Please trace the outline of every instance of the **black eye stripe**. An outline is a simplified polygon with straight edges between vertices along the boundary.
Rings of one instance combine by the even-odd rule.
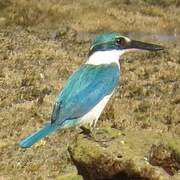
[[[89,56],[95,52],[98,51],[102,51],[111,50],[118,49],[119,45],[117,42],[118,41],[110,41],[110,42],[98,44],[92,48],[90,50],[88,56]]]

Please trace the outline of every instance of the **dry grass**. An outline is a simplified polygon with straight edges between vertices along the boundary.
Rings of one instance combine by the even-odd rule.
[[[155,1],[145,1],[141,0],[120,2],[116,0],[112,1],[103,1],[105,0],[97,1],[93,0],[87,1],[79,0],[81,1],[71,1],[71,3],[66,1],[61,1],[53,0],[55,1],[46,0],[34,1],[36,0],[26,1],[28,0],[12,1],[9,0],[9,6],[6,5],[5,1],[2,1],[4,5],[4,9],[2,14],[5,14],[6,18],[7,24],[16,24],[26,26],[37,26],[35,25],[43,26],[43,28],[56,27],[61,24],[65,24],[78,31],[89,31],[93,32],[109,30],[116,31],[151,31],[151,32],[167,30],[171,30],[178,27],[180,23],[178,16],[180,15],[179,7],[179,3],[175,1],[168,1],[163,0],[158,3]],[[160,7],[163,6],[164,8]]]

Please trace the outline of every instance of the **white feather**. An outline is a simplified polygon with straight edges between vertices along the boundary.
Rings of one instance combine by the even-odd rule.
[[[91,126],[94,122],[94,126],[96,125],[97,121],[99,118],[102,112],[106,105],[113,93],[113,91],[111,94],[106,96],[95,106],[86,114],[82,117],[80,121],[81,121],[82,124],[87,123],[91,124]]]
[[[91,55],[90,56],[87,61],[86,64],[90,64],[97,65],[104,64],[117,63],[119,68],[119,60],[120,56],[125,52],[122,50],[107,50],[105,51],[99,51],[95,52]]]

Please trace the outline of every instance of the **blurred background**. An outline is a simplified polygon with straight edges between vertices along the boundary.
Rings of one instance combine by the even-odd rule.
[[[56,97],[69,75],[81,64],[86,60],[90,43],[96,34],[109,31],[116,31],[135,39],[162,45],[166,47],[166,51],[155,53],[132,53],[124,56],[121,65],[122,73],[120,85],[97,124],[97,128],[106,128],[126,134],[126,141],[128,146],[128,138],[136,137],[131,147],[133,151],[139,152],[137,161],[143,159],[145,155],[151,148],[153,144],[161,144],[169,152],[176,152],[177,159],[165,163],[172,166],[165,169],[170,176],[179,177],[178,173],[180,168],[180,88],[180,0],[174,0],[87,0],[0,0],[0,140],[0,179],[82,179],[77,175],[77,169],[73,164],[67,148],[76,142],[75,135],[78,139],[78,130],[73,128],[49,136],[28,150],[21,150],[16,144],[20,139],[39,128],[50,118],[54,101]],[[136,139],[141,139],[147,136],[147,143],[136,142]],[[135,133],[135,135],[128,136],[128,133]],[[148,149],[145,153],[143,149]]]

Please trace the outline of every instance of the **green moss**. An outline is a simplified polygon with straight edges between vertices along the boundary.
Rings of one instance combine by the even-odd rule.
[[[92,160],[93,159],[100,156],[101,154],[101,149],[97,147],[93,148],[92,147],[92,142],[85,139],[82,139],[82,141],[79,141],[79,143],[75,145],[75,149],[74,146],[72,150],[72,147],[69,149],[72,154],[73,152],[73,156],[74,156],[81,159],[83,156],[83,161],[88,163],[89,161],[89,164]]]
[[[62,175],[56,178],[58,180],[83,180],[83,178],[79,175],[71,173],[63,175]]]
[[[173,150],[180,155],[180,142],[179,137],[174,137],[170,139],[169,140],[167,143],[168,146]]]
[[[76,143],[70,148],[70,153],[73,160],[78,170],[83,176],[84,178],[88,177],[91,179],[106,177],[111,178],[115,176],[119,173],[117,177],[122,178],[121,171],[125,174],[128,173],[129,178],[134,178],[138,177],[139,179],[143,178],[152,179],[168,179],[167,174],[156,167],[156,165],[150,164],[151,162],[150,158],[152,154],[152,147],[156,146],[160,148],[163,143],[165,148],[169,146],[167,145],[175,140],[168,134],[153,133],[143,130],[139,131],[131,130],[124,130],[121,135],[118,139],[111,139],[111,141],[104,138],[104,141],[97,141],[95,142],[91,139],[86,139],[82,137],[84,136],[79,136]],[[164,153],[160,151],[163,154],[159,154],[163,162],[168,156],[169,160],[169,163],[180,163],[178,162],[173,162],[176,160],[169,158],[175,158],[169,154],[174,151],[171,146],[171,149],[166,149],[170,151]],[[177,149],[179,147],[179,143],[175,139]],[[107,132],[114,131],[113,129],[107,128]],[[176,175],[178,165],[173,171]],[[180,156],[176,151],[176,157]],[[170,172],[165,168],[168,174]],[[162,165],[163,169],[164,167],[163,163]],[[111,133],[108,135],[111,136]],[[178,160],[178,158],[175,159]]]
[[[120,134],[120,132],[116,129],[108,127],[104,128],[102,128],[102,132],[103,131],[109,135],[107,136],[114,137],[118,137]]]

